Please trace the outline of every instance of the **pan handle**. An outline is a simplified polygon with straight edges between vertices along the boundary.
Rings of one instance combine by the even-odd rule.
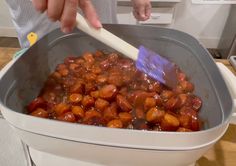
[[[230,92],[233,99],[233,107],[234,113],[233,111],[232,117],[230,123],[235,124],[236,124],[236,77],[224,64],[217,62],[217,65],[220,70],[221,73],[223,77]]]

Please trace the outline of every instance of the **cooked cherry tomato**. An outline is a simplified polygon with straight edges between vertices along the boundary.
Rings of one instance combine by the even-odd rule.
[[[194,89],[194,84],[190,82],[186,74],[179,69],[176,70],[178,85],[172,89],[169,88],[148,76],[147,73],[143,73],[136,68],[135,62],[116,53],[112,53],[100,51],[93,52],[86,52],[79,56],[68,56],[63,63],[57,65],[55,70],[50,74],[41,91],[38,97],[31,101],[27,108],[28,114],[39,117],[59,120],[68,122],[77,123],[115,128],[121,128],[159,131],[169,131],[184,132],[197,131],[201,129],[202,122],[199,118],[198,114],[203,104],[202,99],[193,93]]]
[[[30,114],[33,116],[44,118],[48,118],[49,116],[48,112],[41,108],[38,108]]]
[[[68,122],[75,123],[76,121],[76,119],[73,113],[72,112],[68,112],[66,113],[61,115],[57,117],[58,120]]]
[[[38,97],[34,99],[28,106],[28,108],[27,108],[29,113],[30,113],[37,109],[38,108],[46,108],[47,104],[45,100],[44,101],[42,97]]]

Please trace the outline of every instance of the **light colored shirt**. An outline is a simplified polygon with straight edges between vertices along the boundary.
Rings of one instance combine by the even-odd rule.
[[[33,32],[37,34],[39,39],[41,38],[48,33],[55,29],[60,27],[59,22],[51,22],[47,17],[46,13],[41,14],[35,10],[31,1],[29,0],[6,0],[7,5],[8,4],[12,18],[14,26],[15,26],[18,36],[19,41],[22,48],[27,48],[29,47],[29,43],[27,39],[27,35],[31,32]],[[92,0],[100,19],[102,23],[115,23],[117,22],[116,13],[116,0]]]

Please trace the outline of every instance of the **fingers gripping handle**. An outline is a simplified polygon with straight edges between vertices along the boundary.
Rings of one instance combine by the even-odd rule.
[[[236,77],[226,66],[221,63],[217,63],[218,68],[219,68],[222,75],[225,81],[230,92],[233,99],[233,100],[234,108],[233,106],[234,111],[231,119],[231,123],[236,124]]]
[[[94,28],[89,25],[83,16],[78,13],[77,12],[76,20],[76,24],[77,28],[84,32],[100,41],[105,44],[118,51],[128,57],[134,60],[137,60],[138,56],[138,49],[134,47],[128,43],[111,33],[103,28],[97,29]]]

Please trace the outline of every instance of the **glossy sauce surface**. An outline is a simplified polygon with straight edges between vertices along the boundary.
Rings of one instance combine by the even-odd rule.
[[[193,94],[194,89],[194,85],[188,81],[187,77],[181,70],[177,69],[176,73],[178,77],[178,84],[173,90],[169,89],[163,85],[137,70],[135,66],[135,62],[121,56],[116,53],[106,53],[99,51],[93,53],[87,52],[78,57],[76,56],[67,57],[62,64],[58,64],[54,72],[48,78],[38,97],[33,100],[27,107],[28,114],[38,117],[58,120],[67,122],[116,128],[122,128],[161,131],[177,131],[181,132],[196,131],[200,130],[201,126],[201,122],[198,116],[202,103],[200,98]]]

